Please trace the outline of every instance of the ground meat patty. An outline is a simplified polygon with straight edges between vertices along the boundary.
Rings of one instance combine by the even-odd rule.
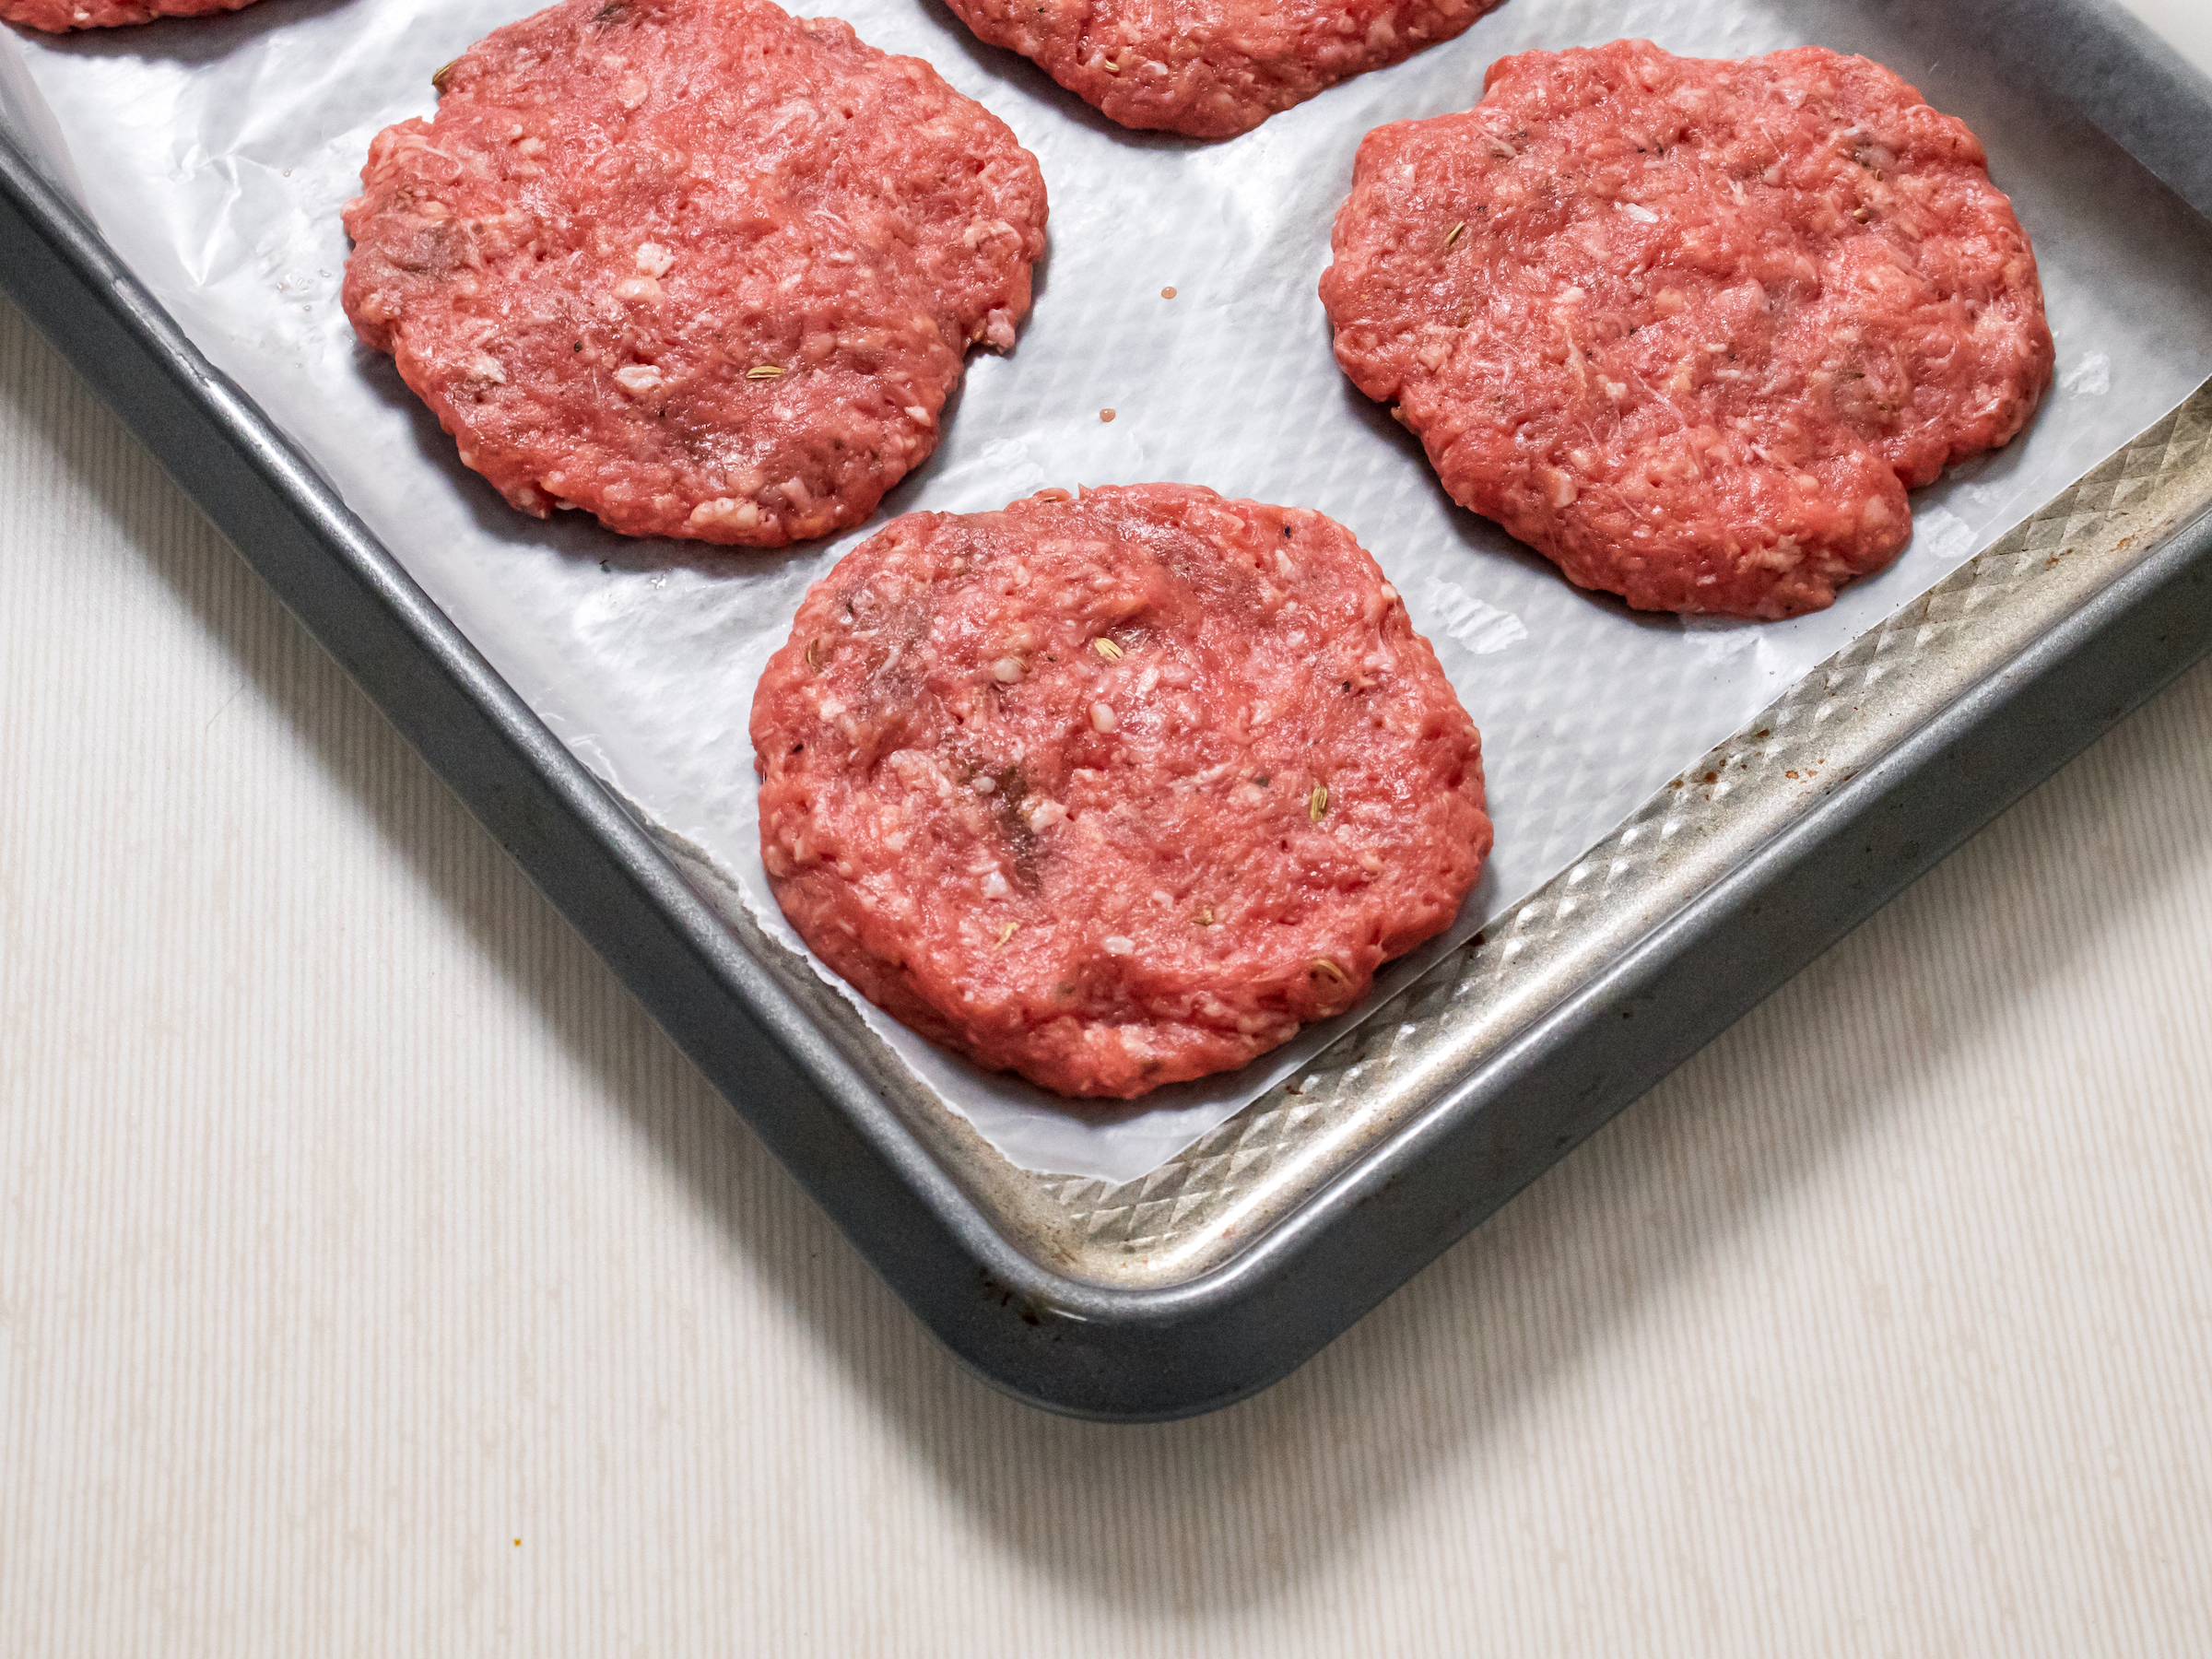
[[[143,24],[162,18],[199,17],[235,11],[252,4],[253,0],[0,0],[0,20],[54,33],[88,29]]]
[[[1187,0],[1172,7],[1139,0],[950,0],[951,8],[982,39],[1030,57],[1061,84],[1124,126],[1219,138],[1241,134],[1342,79],[1400,61],[1419,48],[1459,34],[1499,0]]]
[[[1067,1095],[1120,1097],[1241,1065],[1360,999],[1379,965],[1444,929],[1476,879],[1490,843],[1477,731],[1376,564],[1343,527],[1315,512],[1228,500],[1199,487],[1156,485],[1043,494],[992,514],[903,516],[853,553],[811,590],[759,687],[751,724],[760,774],[762,853],[780,905],[816,952],[873,1001],[931,1039]]]
[[[1004,124],[916,59],[882,54],[836,19],[796,20],[766,0],[569,0],[491,35],[441,74],[438,114],[380,134],[344,220],[356,243],[343,290],[347,315],[459,440],[461,457],[526,512],[582,507],[618,531],[767,547],[863,522],[883,493],[935,448],[940,414],[973,342],[1011,347],[1042,245],[1047,197],[1036,163]]]
[[[1420,436],[1450,494],[1556,560],[1576,584],[1615,592],[1638,607],[1778,618],[1827,606],[1840,583],[1888,564],[1911,535],[1906,489],[1933,480],[1949,462],[2004,443],[2022,427],[2049,382],[2054,357],[2031,250],[1973,135],[1880,65],[1813,47],[1738,62],[1678,59],[1642,41],[1509,58],[1492,65],[1482,103],[1464,113],[1381,127],[1364,138],[1321,289],[1346,373]]]

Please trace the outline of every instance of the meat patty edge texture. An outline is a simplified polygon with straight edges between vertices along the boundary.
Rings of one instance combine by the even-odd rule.
[[[1500,59],[1472,111],[1377,128],[1363,139],[1320,288],[1345,372],[1418,436],[1449,494],[1554,560],[1575,584],[1618,594],[1637,608],[1782,618],[1829,606],[1840,585],[1891,563],[1912,533],[1907,490],[2018,433],[2049,385],[2055,357],[2030,245],[1972,133],[1883,66],[1815,47],[1740,61],[1678,59],[1644,41]]]
[[[354,241],[341,298],[364,344],[393,356],[402,378],[456,440],[462,459],[525,513],[586,510],[617,532],[768,547],[852,528],[939,442],[939,420],[973,344],[1012,347],[1044,238],[1046,194],[1036,162],[1004,124],[917,59],[881,53],[836,19],[797,20],[766,0],[566,0],[492,33],[441,73],[439,111],[379,135],[344,220]]]
[[[211,16],[242,9],[254,0],[0,0],[0,21],[58,34],[94,29],[134,26],[169,18],[183,18]]]
[[[1200,0],[1168,12],[1123,0],[947,0],[952,9],[980,39],[1028,57],[1064,87],[1123,126],[1214,139],[1236,136],[1347,78],[1391,65],[1462,32],[1500,0]]]
[[[778,905],[819,958],[870,1000],[931,1041],[1067,1096],[1121,1098],[1244,1064],[1365,996],[1378,967],[1451,925],[1490,849],[1477,732],[1393,588],[1348,531],[1315,512],[1226,500],[1196,486],[1152,485],[1047,493],[989,514],[909,513],[870,538],[813,587],[758,687],[753,712],[763,857]]]

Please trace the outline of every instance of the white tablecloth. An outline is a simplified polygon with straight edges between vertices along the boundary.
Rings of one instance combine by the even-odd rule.
[[[12,310],[0,316],[0,1653],[41,1655],[812,1653],[877,1655],[2212,1652],[2212,665],[2184,678],[1824,959],[1290,1381],[1242,1407],[1182,1426],[1118,1430],[1055,1420],[995,1396],[944,1355],[381,719]],[[2196,0],[2130,0],[2211,65],[2212,8]]]

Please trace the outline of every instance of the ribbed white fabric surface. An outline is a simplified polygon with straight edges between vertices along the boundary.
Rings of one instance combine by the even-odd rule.
[[[1208,1420],[1134,1430],[1063,1423],[998,1398],[947,1360],[424,768],[12,310],[0,310],[0,1653],[4,1654],[814,1653],[903,1655],[2181,1653],[2212,1649],[2212,666],[2194,671],[1795,982],[1285,1385]]]

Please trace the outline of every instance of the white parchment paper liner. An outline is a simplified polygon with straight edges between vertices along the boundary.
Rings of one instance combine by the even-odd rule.
[[[1388,571],[1483,731],[1497,853],[1453,934],[1384,979],[1385,992],[1570,863],[1640,801],[1837,648],[1903,605],[2180,401],[2212,371],[2212,231],[2082,120],[1984,75],[1924,8],[1729,0],[1512,0],[1465,35],[1215,146],[1122,132],[1018,59],[982,46],[930,0],[853,0],[835,7],[875,46],[920,56],[1006,119],[1042,164],[1053,211],[1036,310],[1012,356],[975,358],[938,454],[864,531],[814,548],[763,556],[614,537],[576,515],[546,525],[512,512],[472,473],[382,359],[359,348],[335,300],[347,246],[337,217],[376,130],[434,107],[429,75],[485,32],[532,9],[528,0],[267,0],[235,16],[53,40],[0,38],[0,107],[197,344],[308,450],[349,503],[571,749],[602,778],[723,868],[772,935],[801,949],[769,897],[759,860],[747,718],[753,685],[809,582],[897,511],[991,509],[1043,486],[1175,480],[1327,512],[1353,528]],[[1337,373],[1314,287],[1359,135],[1379,123],[1467,107],[1496,56],[1641,34],[1677,53],[1734,56],[1815,41],[1883,60],[1979,131],[2035,242],[2060,350],[2060,383],[2023,440],[1916,495],[1916,538],[1898,564],[1818,617],[1765,626],[1642,616],[1571,589],[1547,565],[1445,499],[1414,443]],[[1076,1108],[1018,1082],[976,1072],[861,1004],[869,1023],[938,1094],[1019,1166],[1124,1181],[1154,1168],[1299,1065],[1352,1018],[1318,1028],[1245,1072],[1163,1090],[1129,1109]]]

